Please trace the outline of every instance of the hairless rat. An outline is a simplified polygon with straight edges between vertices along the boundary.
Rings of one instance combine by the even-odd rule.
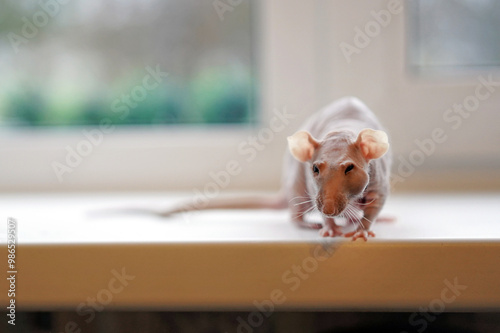
[[[291,154],[286,161],[283,187],[289,200],[298,197],[306,198],[299,204],[290,205],[292,220],[299,225],[304,225],[303,215],[315,206],[322,214],[325,224],[319,233],[323,236],[333,236],[342,235],[341,229],[335,222],[336,217],[341,216],[358,223],[357,229],[344,236],[349,237],[366,239],[376,235],[369,229],[381,210],[389,193],[391,157],[387,135],[371,110],[357,98],[347,97],[334,102],[311,117],[302,130],[287,138]],[[357,215],[362,212],[362,216]]]
[[[159,213],[163,216],[194,210],[207,209],[244,209],[265,208],[278,209],[289,208],[293,222],[301,227],[320,228],[320,236],[342,236],[342,230],[335,221],[340,216],[358,224],[357,229],[344,235],[355,240],[359,238],[375,237],[370,228],[382,208],[389,193],[389,187],[391,157],[387,135],[374,114],[365,104],[355,97],[346,97],[332,103],[312,116],[299,131],[288,138],[289,151],[284,162],[282,188],[279,194],[273,197],[219,198],[213,199],[204,206],[184,205]],[[324,225],[306,222],[304,216],[315,208],[320,212],[324,221]]]
[[[291,214],[291,219],[297,226],[320,229],[320,235],[326,237],[342,236],[342,229],[335,221],[342,217],[357,224],[357,230],[344,234],[354,240],[361,238],[365,240],[376,235],[370,229],[382,208],[389,193],[391,157],[387,135],[374,114],[365,104],[355,97],[345,97],[330,104],[309,118],[300,131],[287,138],[290,153],[284,159],[282,187],[279,193],[271,197],[257,196],[237,198],[214,198],[204,205],[181,205],[155,214],[162,216],[168,216],[172,214],[196,210],[215,209],[281,209],[288,208]],[[315,209],[319,210],[325,224],[306,222],[305,215]],[[127,210],[138,212],[152,212],[138,209]]]

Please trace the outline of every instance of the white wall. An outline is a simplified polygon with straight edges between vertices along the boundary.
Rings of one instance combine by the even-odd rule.
[[[418,148],[414,141],[429,139],[436,128],[442,128],[447,141],[436,144],[435,152],[423,158],[423,165],[414,165],[415,171],[396,187],[403,189],[429,189],[437,187],[456,188],[500,188],[500,168],[500,86],[496,87],[490,97],[480,103],[477,109],[455,129],[456,122],[445,121],[443,117],[447,109],[458,103],[462,103],[467,96],[474,96],[479,76],[486,78],[491,75],[496,82],[500,82],[500,71],[463,73],[446,77],[418,77],[407,70],[405,62],[406,48],[406,8],[398,14],[391,14],[391,22],[385,27],[380,26],[380,33],[370,38],[368,45],[350,56],[349,63],[341,48],[342,42],[355,46],[356,26],[363,30],[376,22],[370,11],[387,10],[391,1],[336,1],[292,2],[284,1],[273,1],[271,14],[276,18],[268,21],[272,27],[280,25],[279,31],[288,30],[288,36],[275,37],[275,48],[287,49],[292,59],[286,61],[283,53],[268,61],[281,68],[274,69],[274,101],[284,101],[302,106],[308,101],[318,107],[344,95],[355,95],[365,101],[378,115],[389,132],[395,155],[394,171],[397,175],[401,158],[418,162]],[[314,55],[302,56],[309,48],[314,49]]]

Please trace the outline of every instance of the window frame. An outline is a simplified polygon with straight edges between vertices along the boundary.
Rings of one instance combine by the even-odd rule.
[[[276,57],[276,53],[286,53],[284,37],[288,36],[287,27],[314,26],[314,8],[305,4],[290,5],[290,10],[299,13],[305,10],[310,15],[301,15],[301,22],[279,14],[283,4],[272,4],[265,1],[257,1],[253,8],[255,17],[252,34],[256,52],[255,56],[259,79],[258,94],[256,112],[261,117],[256,124],[227,125],[223,126],[213,125],[205,127],[194,125],[181,126],[121,127],[104,136],[104,140],[92,150],[72,172],[61,173],[63,181],[59,180],[52,164],[56,162],[63,163],[68,154],[67,146],[74,148],[86,138],[82,131],[90,131],[93,127],[77,126],[52,129],[32,128],[28,130],[8,128],[0,132],[0,153],[7,157],[0,165],[0,190],[8,192],[43,191],[113,191],[127,190],[142,191],[159,190],[192,191],[211,180],[209,173],[223,170],[227,162],[235,159],[241,161],[245,167],[240,175],[234,177],[226,189],[256,189],[275,190],[280,186],[282,161],[286,146],[286,136],[292,133],[305,117],[304,111],[306,104],[308,112],[318,105],[304,102],[297,96],[290,98],[289,92],[280,85],[277,80],[283,80],[283,73],[289,73],[289,63]],[[245,164],[245,157],[237,153],[237,146],[267,126],[277,110],[287,110],[296,116],[283,132],[276,133],[273,141],[249,163]],[[289,61],[312,63],[315,57],[315,49],[310,47],[306,52],[288,55]],[[303,89],[306,93],[313,93],[315,82],[305,83]],[[309,40],[314,29],[311,28],[302,38]],[[311,69],[306,67],[296,71],[304,73]]]
[[[307,2],[290,3],[283,1],[259,1],[255,35],[259,37],[256,56],[260,80],[260,123],[250,126],[212,127],[212,131],[198,127],[124,129],[111,136],[92,156],[96,163],[86,162],[60,184],[50,166],[51,161],[64,158],[65,145],[75,145],[83,136],[75,129],[61,129],[51,133],[40,131],[30,132],[0,131],[0,155],[5,156],[0,163],[0,191],[169,191],[195,191],[213,181],[209,173],[224,170],[228,161],[238,159],[245,167],[223,190],[277,190],[280,185],[283,157],[286,151],[286,136],[292,134],[308,116],[333,100],[348,95],[354,95],[362,99],[377,115],[388,131],[394,156],[393,173],[397,171],[400,156],[407,157],[415,148],[414,139],[426,139],[434,127],[447,125],[442,118],[443,112],[455,102],[460,102],[474,91],[478,76],[492,73],[496,80],[500,80],[500,70],[485,73],[477,71],[450,76],[417,76],[408,71],[405,34],[408,33],[403,14],[394,17],[391,24],[348,65],[339,48],[341,41],[353,42],[354,28],[371,20],[370,11],[386,8],[387,2],[357,2],[345,1],[319,2],[313,5]],[[500,121],[500,113],[496,112],[500,101],[500,88],[494,94],[454,137],[438,148],[437,153],[431,156],[404,182],[397,185],[397,189],[427,190],[431,187],[443,190],[474,189],[498,190],[500,175],[500,158],[497,133],[490,129]],[[249,163],[237,151],[238,144],[257,134],[268,125],[276,109],[285,109],[296,117]]]

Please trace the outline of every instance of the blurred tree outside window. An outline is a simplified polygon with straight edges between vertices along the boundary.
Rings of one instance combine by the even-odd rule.
[[[106,117],[117,125],[247,123],[256,121],[257,78],[252,45],[253,6],[250,1],[243,1],[220,16],[214,7],[214,0],[147,0],[139,1],[125,0],[103,1],[96,0],[74,1],[39,0],[27,1],[0,0],[0,126],[45,126],[96,125]]]

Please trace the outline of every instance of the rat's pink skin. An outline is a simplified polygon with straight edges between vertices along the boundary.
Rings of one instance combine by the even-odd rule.
[[[364,239],[364,241],[368,241],[368,237],[375,237],[375,233],[374,235],[373,231],[365,230],[357,230],[345,234],[345,237],[352,237],[352,240],[355,241],[358,239]]]
[[[381,130],[381,126],[373,113],[357,98],[347,97],[334,102],[311,117],[300,131],[288,138],[290,152],[284,162],[282,191],[277,195],[271,196],[258,195],[239,197],[221,197],[210,200],[202,205],[192,202],[186,202],[167,210],[157,211],[145,209],[121,209],[122,212],[150,213],[164,217],[174,214],[197,210],[218,209],[278,209],[289,208],[292,220],[297,226],[319,229],[322,236],[331,237],[342,235],[342,231],[335,221],[338,216],[343,216],[358,226],[354,232],[345,235],[354,239],[373,237],[374,233],[369,230],[383,206],[389,191],[389,173],[391,160],[387,135]],[[303,220],[305,215],[316,207],[322,214],[324,225]],[[358,217],[355,208],[363,212]]]
[[[352,220],[356,220],[354,210],[347,207],[355,207],[362,210],[363,215],[355,232],[347,234],[354,240],[360,238],[366,239],[374,234],[368,230],[382,208],[389,192],[389,176],[391,160],[387,138],[374,114],[358,98],[346,97],[333,103],[312,116],[301,131],[288,138],[291,155],[286,158],[284,171],[283,188],[288,201],[298,198],[304,198],[304,204],[290,206],[292,220],[299,225],[304,225],[304,213],[315,206],[322,214],[326,226],[319,232],[323,236],[338,236],[340,228],[335,222],[336,216],[343,215]]]

